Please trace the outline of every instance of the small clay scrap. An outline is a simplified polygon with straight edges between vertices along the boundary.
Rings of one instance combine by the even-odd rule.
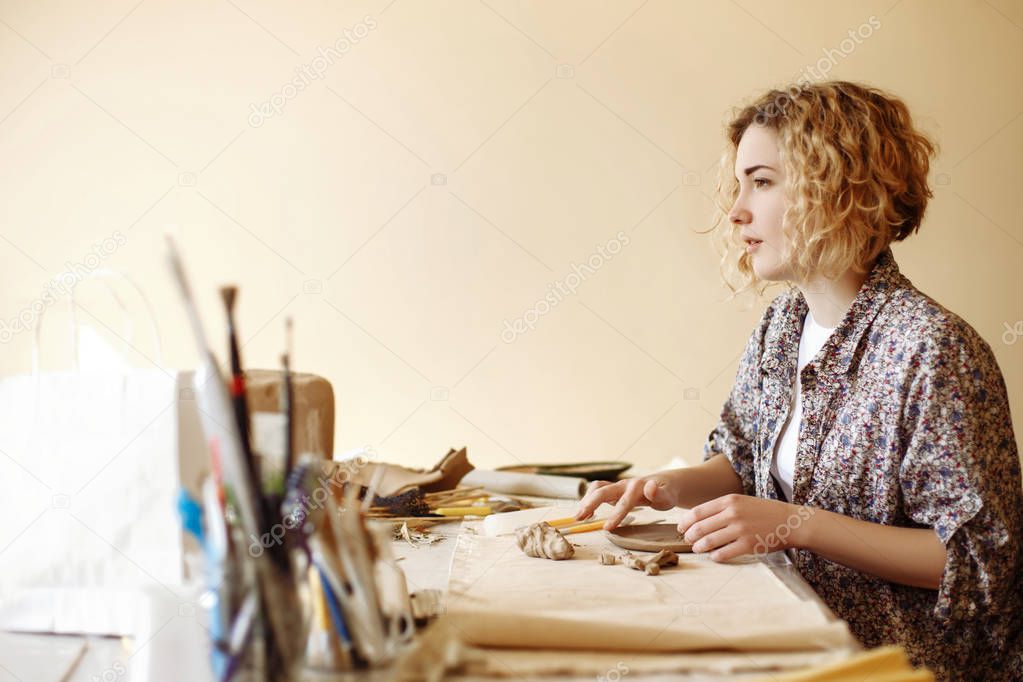
[[[676,566],[679,564],[679,557],[675,552],[664,548],[648,560],[648,563],[654,563],[661,567]]]
[[[645,568],[645,562],[631,553],[632,552],[626,552],[621,555],[622,563],[633,569],[643,571]]]
[[[527,556],[557,560],[570,559],[574,554],[574,548],[558,530],[545,522],[542,522],[516,529],[516,540],[519,547]]]
[[[414,547],[427,546],[443,540],[443,536],[431,533],[427,530],[423,529],[410,529],[407,522],[403,522],[401,526],[393,528],[393,534],[392,539],[396,540],[403,539],[410,545]]]
[[[615,565],[618,561],[618,557],[615,553],[611,552],[601,552],[599,556],[599,563],[602,565]]]
[[[634,555],[630,552],[626,552],[620,556],[623,563],[631,569],[642,571],[647,575],[659,575],[661,568],[664,567],[678,565],[679,561],[677,554],[670,550],[662,550],[648,559],[643,559]],[[604,563],[602,555],[601,563]]]

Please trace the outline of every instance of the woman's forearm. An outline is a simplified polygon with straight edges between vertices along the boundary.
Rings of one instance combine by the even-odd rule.
[[[678,493],[678,507],[690,508],[721,496],[735,493],[740,494],[744,493],[741,479],[723,454],[719,453],[699,465],[671,471],[674,478],[674,488]]]
[[[827,559],[853,569],[872,574],[890,582],[938,590],[944,570],[946,555],[945,547],[932,529],[895,527],[856,519],[832,512],[808,507],[812,512],[792,535],[793,545],[813,552]]]

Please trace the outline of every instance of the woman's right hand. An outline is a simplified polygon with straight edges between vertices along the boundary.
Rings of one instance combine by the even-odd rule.
[[[591,483],[577,510],[576,519],[583,520],[590,517],[601,503],[614,504],[614,508],[604,525],[604,530],[612,530],[620,524],[630,510],[639,505],[646,505],[662,511],[674,508],[678,504],[677,480],[667,471],[648,476],[623,480],[615,482],[597,481]]]

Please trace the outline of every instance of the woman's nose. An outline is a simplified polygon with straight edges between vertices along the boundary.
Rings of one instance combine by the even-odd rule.
[[[730,222],[737,225],[749,223],[751,218],[750,212],[738,204],[737,202],[732,208],[728,216]]]

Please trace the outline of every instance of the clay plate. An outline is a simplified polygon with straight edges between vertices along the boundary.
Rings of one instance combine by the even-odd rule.
[[[604,531],[607,538],[614,544],[624,549],[654,552],[666,549],[676,552],[692,552],[692,545],[684,541],[679,534],[675,523],[668,523],[659,522],[655,523],[620,526],[612,531]]]

